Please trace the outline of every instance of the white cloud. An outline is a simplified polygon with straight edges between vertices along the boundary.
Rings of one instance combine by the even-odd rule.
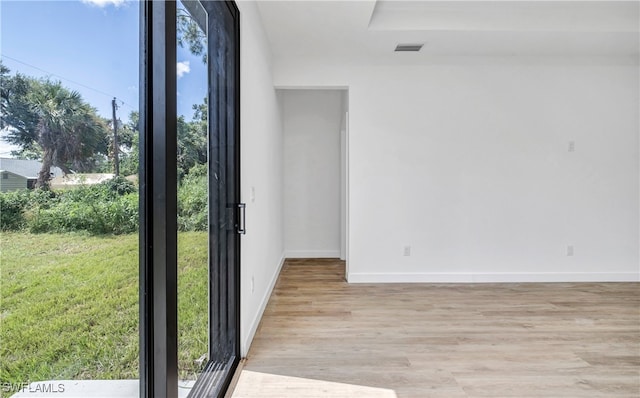
[[[102,8],[111,5],[118,7],[124,4],[126,0],[81,0],[83,3],[92,5],[97,6]]]
[[[190,71],[190,61],[182,61],[177,63],[177,77],[180,78],[185,74],[189,73]]]

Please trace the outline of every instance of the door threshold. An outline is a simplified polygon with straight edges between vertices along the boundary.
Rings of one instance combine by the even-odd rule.
[[[238,364],[236,368],[235,372],[231,380],[224,398],[231,398],[233,395],[233,393],[238,382],[240,376],[244,367],[246,360],[246,358],[242,358]]]

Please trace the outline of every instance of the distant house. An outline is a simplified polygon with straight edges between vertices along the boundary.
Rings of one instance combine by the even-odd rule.
[[[53,178],[50,182],[51,190],[72,188],[84,185],[91,185],[100,183],[112,179],[115,174],[107,173],[86,173],[84,174],[68,174],[64,176],[60,176]]]
[[[1,175],[0,180],[0,192],[8,192],[17,190],[27,188],[28,184],[28,179],[22,176],[8,171],[0,170]]]
[[[42,163],[36,160],[27,160],[8,158],[0,158],[0,192],[8,192],[27,188],[32,189],[35,185],[40,171],[42,167]],[[51,177],[54,178],[63,175],[62,169],[56,167],[51,167]]]

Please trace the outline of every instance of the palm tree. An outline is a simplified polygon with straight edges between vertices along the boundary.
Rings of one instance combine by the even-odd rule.
[[[70,172],[72,168],[76,170],[86,169],[93,156],[97,153],[106,153],[108,142],[107,138],[108,128],[103,120],[96,115],[96,110],[84,101],[78,92],[69,90],[62,86],[60,82],[52,82],[48,80],[36,81],[29,97],[33,110],[39,117],[36,129],[37,144],[42,148],[42,166],[35,186],[39,188],[47,188],[50,178],[50,170],[52,166],[57,166],[66,174]]]

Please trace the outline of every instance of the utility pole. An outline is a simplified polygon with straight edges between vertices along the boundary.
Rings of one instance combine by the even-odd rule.
[[[119,176],[119,153],[118,155],[119,150],[117,130],[117,126],[116,109],[117,109],[116,98],[114,97],[112,101],[113,119],[113,150],[114,168],[114,172],[115,176]]]

